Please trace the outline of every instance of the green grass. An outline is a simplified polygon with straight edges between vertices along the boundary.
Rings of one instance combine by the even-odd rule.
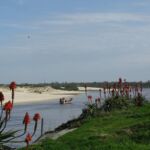
[[[128,109],[104,113],[102,115],[102,113],[98,116],[93,118],[89,118],[84,121],[83,125],[76,130],[61,137],[56,140],[47,139],[43,140],[41,144],[31,146],[29,150],[150,150],[150,104],[146,104],[142,107],[140,107],[130,106]]]

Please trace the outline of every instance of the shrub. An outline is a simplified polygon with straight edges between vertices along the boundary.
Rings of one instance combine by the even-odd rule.
[[[129,99],[126,97],[118,96],[114,96],[116,97],[112,97],[105,100],[104,106],[103,106],[105,111],[110,111],[114,109],[120,109],[127,108],[129,105]]]
[[[145,97],[143,96],[141,95],[143,94],[138,93],[138,95],[133,97],[132,100],[133,103],[137,106],[142,106],[144,101],[146,101]]]

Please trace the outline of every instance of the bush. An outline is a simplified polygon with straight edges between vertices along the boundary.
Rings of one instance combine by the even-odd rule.
[[[126,97],[118,96],[114,96],[116,97],[112,97],[105,100],[104,106],[104,110],[106,111],[110,111],[114,109],[120,109],[127,108],[129,105],[129,99]]]
[[[137,106],[142,106],[144,101],[145,103],[146,101],[145,97],[140,94],[136,95],[138,96],[133,97],[131,101]]]

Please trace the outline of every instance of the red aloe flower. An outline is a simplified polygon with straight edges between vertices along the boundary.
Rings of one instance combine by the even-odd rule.
[[[40,120],[41,117],[39,113],[36,113],[33,118],[33,120],[37,122],[39,120]]]
[[[33,118],[33,119],[35,122],[34,131],[32,135],[32,137],[33,137],[37,129],[38,121],[38,119],[39,121],[41,117],[39,113],[36,113]]]
[[[88,99],[92,99],[92,96],[90,95],[89,94]]]
[[[29,144],[32,140],[32,137],[29,132],[26,136],[25,141],[27,143],[27,147]]]
[[[5,109],[6,115],[6,119],[9,119],[10,119],[10,114],[13,107],[13,105],[10,100],[9,102],[8,100],[7,104],[6,102],[3,108],[4,111]],[[8,117],[9,117],[9,118],[8,118]]]
[[[24,117],[23,124],[28,125],[30,122],[30,117],[28,113],[27,111]]]
[[[11,111],[13,107],[13,103],[12,105],[11,101],[9,101],[6,103],[5,104],[3,108],[5,111]]]
[[[90,95],[88,96],[87,97],[89,102],[92,103],[92,96]]]
[[[89,102],[90,101],[92,101],[92,96],[90,94],[88,97]]]
[[[120,86],[122,83],[122,78],[119,78],[119,79],[120,80],[118,81]]]
[[[15,94],[14,92],[16,87],[16,82],[12,81],[14,82],[11,82],[9,86],[10,90],[12,90],[12,104],[14,104],[14,100]]]
[[[9,87],[12,91],[13,90],[16,88],[16,81],[15,83],[14,81],[10,83]]]
[[[26,133],[28,124],[30,123],[30,117],[27,111],[26,113],[23,120],[23,124],[25,125],[24,132],[25,133]]]

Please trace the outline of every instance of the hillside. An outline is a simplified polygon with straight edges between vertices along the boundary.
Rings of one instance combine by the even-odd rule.
[[[84,122],[79,128],[72,132],[68,133],[63,136],[62,136],[55,140],[48,138],[42,141],[40,144],[31,146],[29,150],[50,150],[48,149],[55,150],[100,150],[128,150],[126,149],[135,150],[149,150],[150,148],[150,117],[149,119],[150,113],[150,104],[146,103],[143,107],[139,107],[131,106],[127,109],[125,110],[102,113],[97,116],[93,118],[89,117]]]

